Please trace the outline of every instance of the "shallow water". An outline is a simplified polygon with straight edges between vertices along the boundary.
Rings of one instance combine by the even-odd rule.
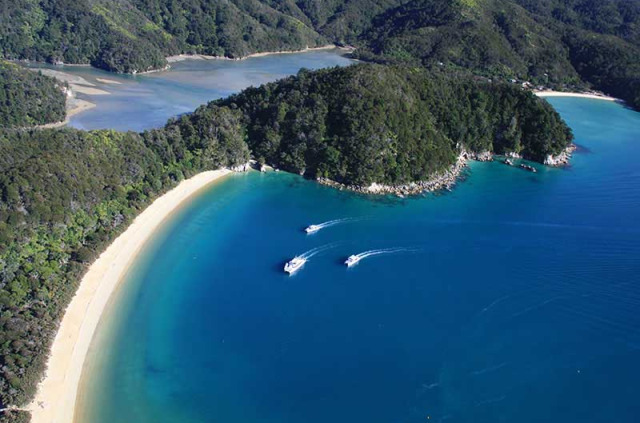
[[[108,129],[140,131],[163,126],[168,118],[193,111],[197,107],[210,101],[230,95],[250,86],[258,86],[298,72],[301,68],[314,69],[336,66],[344,66],[354,62],[344,56],[344,52],[337,49],[290,54],[277,54],[237,61],[223,60],[188,60],[171,64],[169,71],[134,76],[128,75],[119,75],[88,67],[68,66],[36,66],[58,70],[82,77],[99,89],[109,92],[111,95],[89,95],[78,93],[79,98],[95,103],[97,107],[72,117],[68,125],[80,129]],[[120,84],[111,84],[98,81],[97,78],[115,81]]]
[[[640,211],[640,115],[611,102],[557,97],[551,101],[574,130],[580,148],[568,169],[539,168],[537,175],[497,163],[473,163],[465,179],[450,193],[407,199],[373,198],[337,191],[286,173],[234,175],[206,191],[175,217],[140,259],[106,315],[87,359],[78,422],[233,422],[237,423],[416,422],[637,422],[640,415],[637,393],[640,386]],[[281,269],[287,259],[321,245],[331,247],[311,258],[300,272],[289,278]],[[349,254],[393,246],[416,250],[366,258],[349,270],[342,264]],[[302,230],[309,224],[347,217],[355,218],[308,236]]]

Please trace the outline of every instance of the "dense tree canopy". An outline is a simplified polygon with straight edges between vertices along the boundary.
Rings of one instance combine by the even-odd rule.
[[[466,68],[477,74],[500,78],[524,80],[551,87],[575,89],[586,88],[588,84],[622,98],[635,107],[640,107],[638,86],[640,57],[640,2],[622,0],[590,1],[551,0],[543,1],[515,0],[410,0],[397,7],[388,9],[374,18],[371,23],[356,39],[360,48],[357,53],[361,58],[392,63],[405,62],[427,66],[442,65],[455,69]]]
[[[525,80],[558,88],[586,88],[588,84],[623,98],[636,107],[640,96],[638,62],[640,50],[640,2],[624,0],[299,0],[219,0],[17,0],[6,4],[0,12],[0,54],[6,58],[44,60],[52,62],[85,63],[113,71],[132,73],[160,68],[166,65],[164,56],[180,53],[195,53],[233,57],[241,57],[256,52],[300,49],[330,42],[355,44],[357,57],[376,61],[471,69],[476,74],[500,78]],[[611,49],[625,54],[615,54],[603,63]]]
[[[589,84],[622,97],[635,107],[639,96],[640,2],[631,0],[284,0],[16,0],[4,5],[0,13],[0,53],[4,57],[91,64],[109,70],[132,73],[166,66],[164,56],[187,52],[240,58],[254,52],[300,49],[330,42],[356,45],[358,57],[369,60],[430,66],[441,64],[455,69],[462,67],[482,75],[509,79],[514,78],[555,87],[584,88]],[[616,54],[604,63],[610,49],[627,54]]]
[[[105,245],[124,229],[136,214],[156,197],[183,179],[203,170],[234,166],[249,161],[240,112],[220,107],[202,114],[200,120],[183,118],[169,123],[166,128],[141,134],[110,131],[85,132],[71,129],[23,130],[0,130],[0,403],[4,406],[23,403],[33,396],[36,385],[42,375],[49,345],[62,314],[76,289],[80,276]]]
[[[224,106],[243,110],[248,131],[249,146],[257,158],[288,170],[316,177],[326,177],[348,184],[369,184],[373,182],[395,184],[425,180],[432,174],[451,165],[462,148],[475,152],[489,151],[498,153],[517,152],[532,160],[543,161],[548,154],[556,154],[568,145],[571,135],[559,116],[548,104],[513,84],[482,82],[469,77],[426,71],[420,68],[395,67],[374,65],[360,65],[313,72],[302,71],[296,76],[244,92],[231,98],[211,103],[210,108]],[[193,113],[192,118],[196,118],[208,109],[204,108]]]
[[[63,121],[66,113],[65,106],[66,99],[63,89],[63,83],[38,73],[28,71],[14,64],[0,60],[0,128],[17,127],[24,127]]]

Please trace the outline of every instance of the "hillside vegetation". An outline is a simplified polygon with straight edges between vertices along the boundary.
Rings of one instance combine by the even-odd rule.
[[[106,131],[87,132],[70,129],[56,130],[0,131],[0,408],[27,403],[34,396],[37,383],[43,375],[48,350],[59,322],[87,266],[109,242],[125,229],[134,217],[156,197],[174,186],[181,180],[204,170],[246,163],[248,155],[238,112],[219,108],[209,116],[210,134],[191,132],[189,127],[170,124],[166,129],[150,131],[143,134]],[[0,421],[20,421],[24,413],[3,413]]]
[[[91,64],[102,69],[126,73],[142,72],[166,66],[165,56],[184,52],[239,57],[258,51],[289,50],[326,43],[325,39],[299,19],[276,10],[264,2],[253,0],[222,0],[218,1],[194,0],[17,0],[3,5],[0,17],[0,53],[6,58],[58,62]]]
[[[358,57],[375,61],[470,69],[474,73],[499,78],[524,80],[557,88],[585,88],[589,85],[625,99],[633,106],[640,107],[640,2],[631,0],[283,0],[17,0],[4,5],[0,12],[0,54],[6,58],[89,64],[108,70],[131,73],[160,68],[166,65],[165,56],[181,53],[196,53],[238,58],[256,52],[300,49],[333,42],[356,45]]]
[[[251,88],[238,95],[212,103],[208,107],[197,110],[190,118],[197,120],[212,108],[225,107],[242,110],[247,128],[249,146],[257,160],[312,177],[324,177],[349,185],[367,185],[374,182],[395,185],[428,179],[434,172],[444,170],[453,164],[462,149],[473,152],[518,153],[529,159],[542,162],[547,155],[560,153],[567,146],[571,138],[570,132],[550,105],[512,84],[482,82],[463,75],[453,75],[414,68],[373,65],[359,65],[313,72],[302,71],[296,76],[257,88]]]
[[[33,72],[24,69],[14,64],[0,60],[0,128],[25,127],[63,121],[66,114],[66,97],[62,90],[63,84],[55,79]]]
[[[374,18],[368,28],[360,34],[351,36],[361,45],[358,54],[361,58],[392,63],[413,63],[428,66],[442,66],[468,69],[477,74],[506,79],[528,80],[534,83],[557,88],[584,88],[589,85],[626,100],[633,107],[640,107],[640,2],[621,0],[549,0],[545,1],[515,0],[412,0],[387,10]]]

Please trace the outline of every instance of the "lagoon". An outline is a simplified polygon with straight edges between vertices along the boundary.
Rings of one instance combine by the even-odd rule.
[[[41,65],[31,65],[31,67],[52,69],[84,78],[92,87],[110,93],[106,95],[77,93],[78,98],[94,103],[96,107],[71,117],[69,126],[83,130],[106,129],[141,131],[164,126],[169,118],[191,112],[201,105],[216,99],[228,96],[250,86],[256,86],[295,74],[301,69],[314,69],[347,65],[355,62],[345,56],[345,50],[331,49],[290,54],[274,54],[242,60],[188,60],[172,63],[169,70],[139,75],[119,75],[90,67],[67,65],[63,66]]]

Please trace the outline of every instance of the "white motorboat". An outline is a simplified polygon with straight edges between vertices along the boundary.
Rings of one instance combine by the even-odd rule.
[[[290,275],[291,275],[297,271],[305,264],[307,260],[305,258],[297,256],[298,257],[295,257],[291,260],[286,263],[284,267],[284,271]]]
[[[358,254],[359,255],[353,255],[349,256],[345,262],[345,265],[348,267],[354,266],[356,264],[363,258],[362,255]]]
[[[311,234],[316,232],[320,230],[322,226],[318,225],[314,225],[312,224],[305,229],[305,231],[307,234]]]

